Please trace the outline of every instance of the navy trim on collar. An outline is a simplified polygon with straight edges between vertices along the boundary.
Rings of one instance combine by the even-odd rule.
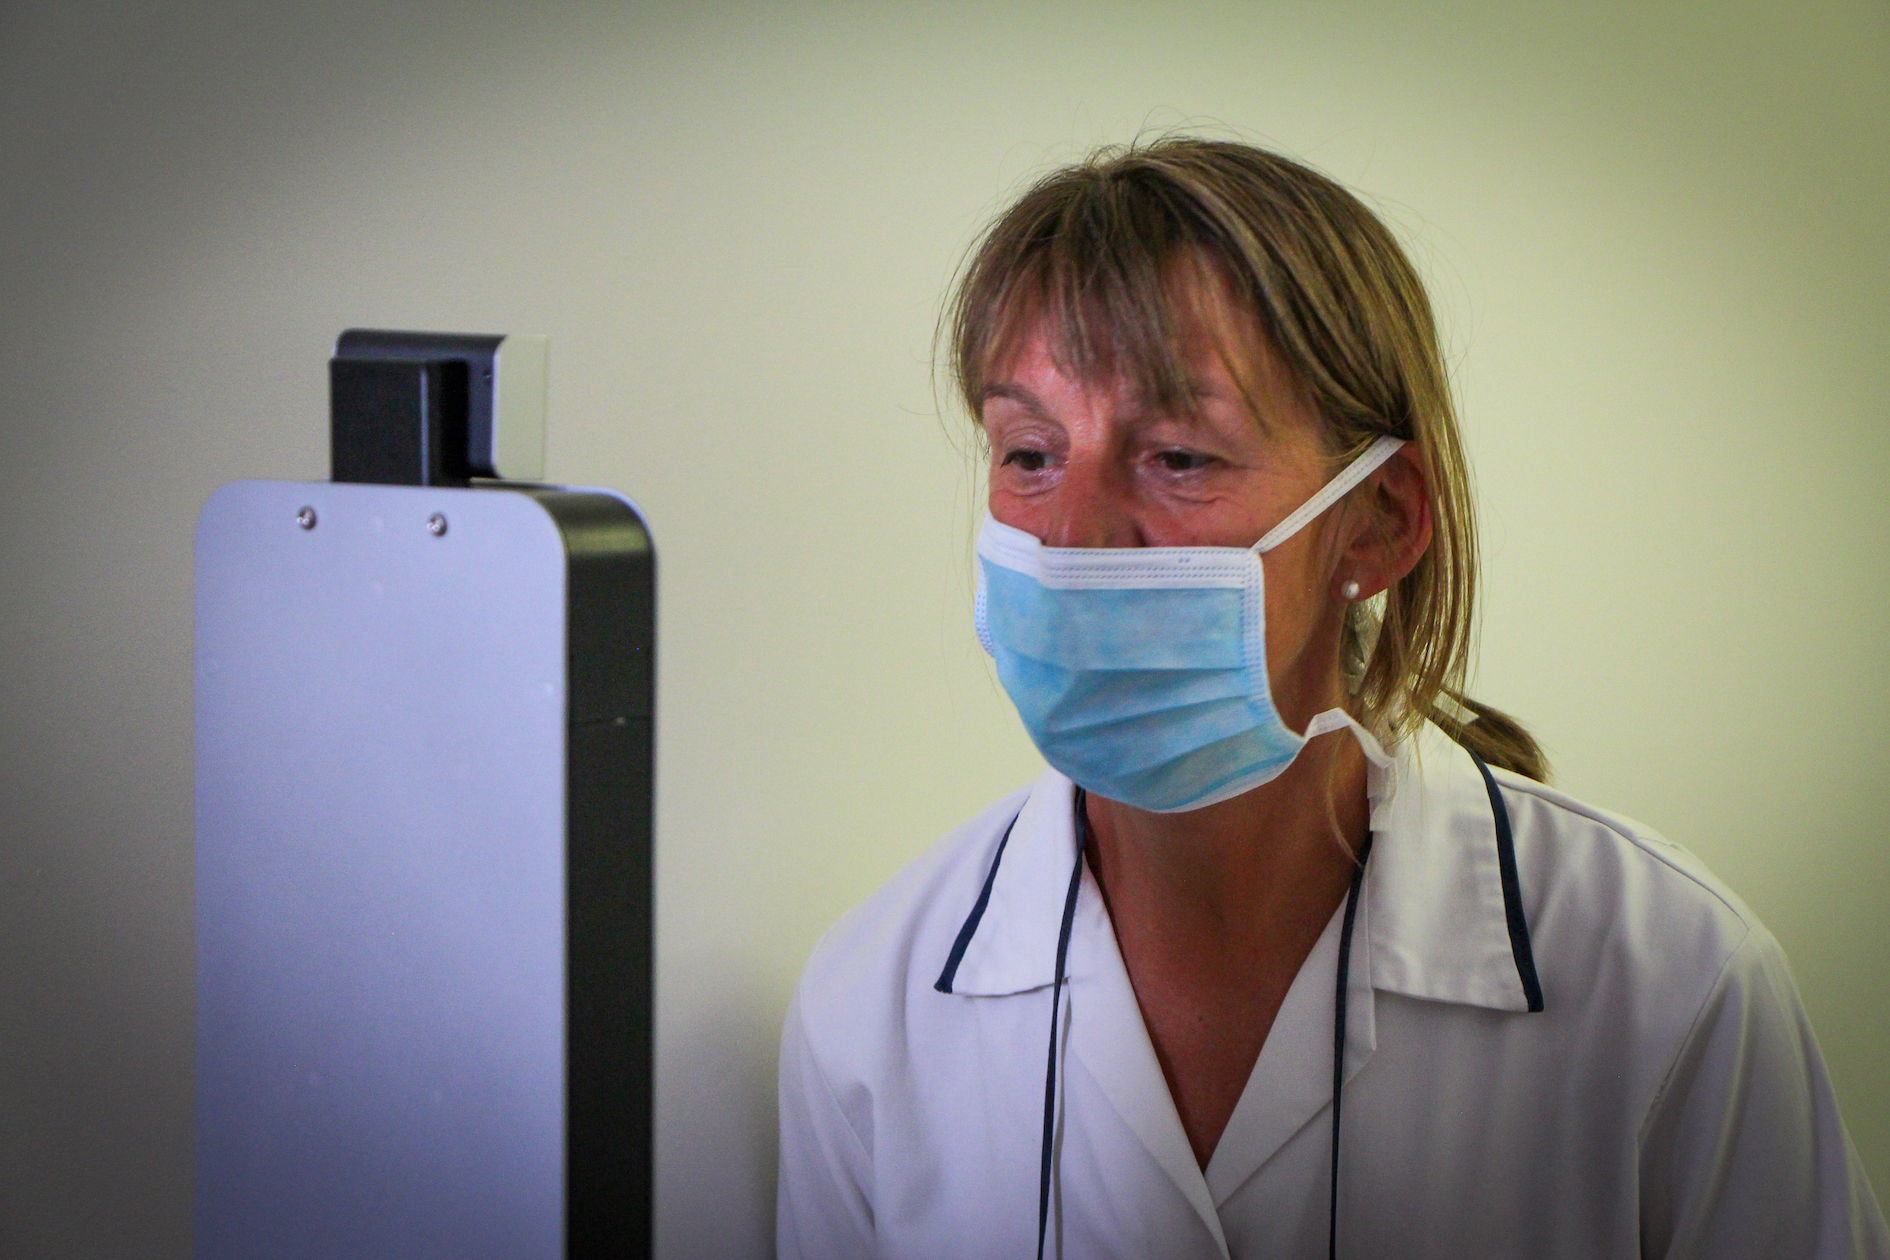
[[[978,897],[956,938],[945,965],[934,987],[940,993],[949,995],[953,993],[953,985],[965,952],[977,929],[986,910],[996,875],[1013,828],[1021,814],[1021,809],[1007,826],[994,855],[991,866]]]
[[[1464,747],[1483,780],[1491,812],[1505,922],[1514,968],[1527,1012],[1544,1011],[1544,997],[1533,955],[1531,939],[1523,902],[1511,820],[1499,786],[1484,759]],[[1004,829],[976,901],[957,934],[945,964],[933,987],[942,994],[954,995],[958,972],[992,899],[996,878],[1010,839],[1021,816],[1021,809]],[[1473,996],[1430,992],[1393,982],[1390,987],[1397,991],[1488,1005]]]
[[[1536,968],[1525,914],[1521,900],[1520,884],[1509,814],[1500,794],[1499,787],[1488,766],[1480,755],[1465,747],[1482,776],[1488,793],[1494,819],[1499,870],[1507,924],[1514,960],[1529,1012],[1541,1012],[1544,1008],[1544,1000]]]

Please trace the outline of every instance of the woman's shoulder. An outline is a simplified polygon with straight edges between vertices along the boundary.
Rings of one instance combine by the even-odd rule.
[[[1691,850],[1632,817],[1593,805],[1566,792],[1506,771],[1493,771],[1509,816],[1523,905],[1539,962],[1559,974],[1565,991],[1611,992],[1617,1001],[1632,991],[1682,1024],[1724,988],[1754,970],[1784,973],[1783,951],[1754,911]]]
[[[1593,804],[1555,788],[1508,771],[1491,770],[1503,793],[1520,861],[1534,865],[1550,888],[1567,884],[1584,893],[1600,912],[1612,916],[1639,909],[1675,912],[1689,908],[1730,940],[1765,930],[1755,914],[1693,851],[1637,819]]]
[[[1395,992],[1509,1010],[1549,1011],[1543,1029],[1588,1021],[1627,1021],[1662,1043],[1678,1038],[1719,986],[1736,958],[1776,954],[1776,946],[1753,912],[1694,855],[1644,824],[1518,775],[1488,767],[1432,726],[1395,751],[1396,770],[1373,818],[1380,842],[1371,859],[1377,904],[1373,912],[1374,979]]]

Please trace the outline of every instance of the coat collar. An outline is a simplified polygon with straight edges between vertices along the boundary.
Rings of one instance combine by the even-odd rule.
[[[1370,912],[1364,930],[1372,988],[1413,997],[1520,1013],[1531,1008],[1522,978],[1529,940],[1514,887],[1506,902],[1494,788],[1469,753],[1428,722],[1415,737],[1393,748],[1386,767],[1372,767],[1368,782],[1374,843],[1362,897]],[[968,935],[961,931],[962,951],[943,991],[962,995],[1001,996],[1047,988],[1052,982],[1061,909],[1076,852],[1072,784],[1055,770],[1045,770],[1011,827]]]
[[[996,852],[983,894],[961,930],[954,951],[956,967],[949,959],[936,987],[945,992],[970,996],[1005,996],[1046,988],[1052,984],[1061,910],[1077,849],[1073,813],[1074,785],[1057,771],[1046,769],[1035,783]]]
[[[1377,1050],[1374,990],[1508,1011],[1540,1009],[1528,947],[1507,817],[1496,782],[1471,755],[1429,726],[1391,756],[1372,759],[1367,786],[1374,843],[1359,904],[1349,977],[1343,1079],[1350,1081]],[[1100,1090],[1194,1211],[1223,1257],[1229,1254],[1218,1209],[1331,1100],[1330,1057],[1339,920],[1336,914],[1296,977],[1208,1168],[1199,1168],[1168,1093],[1096,883],[1084,870],[1076,907],[1066,1000],[1072,1049]],[[1052,984],[1061,908],[1077,853],[1071,783],[1047,770],[1001,841],[977,905],[967,917],[936,987],[948,993],[993,997],[1039,991]]]
[[[1399,752],[1400,788],[1384,802],[1382,822],[1375,812],[1373,826],[1378,833],[1365,882],[1373,903],[1372,978],[1374,988],[1417,998],[1515,1012],[1527,1012],[1532,1006],[1527,988],[1536,979],[1518,889],[1513,887],[1514,859],[1508,819],[1494,781],[1468,752],[1428,722]],[[1511,871],[1512,887],[1506,896],[1504,865]]]

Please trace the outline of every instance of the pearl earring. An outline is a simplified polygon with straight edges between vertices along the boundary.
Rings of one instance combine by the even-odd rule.
[[[1360,589],[1359,583],[1354,580],[1348,580],[1341,588],[1341,593],[1344,600],[1348,601],[1354,601],[1359,597]]]

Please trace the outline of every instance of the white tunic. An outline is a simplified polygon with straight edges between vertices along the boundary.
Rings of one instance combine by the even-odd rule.
[[[1359,902],[1349,972],[1337,1249],[1342,1257],[1768,1257],[1890,1257],[1883,1219],[1846,1134],[1781,950],[1753,914],[1689,854],[1649,830],[1517,776],[1494,772],[1512,835],[1519,904],[1506,906],[1491,797],[1476,763],[1432,727],[1368,777],[1374,843]],[[808,1260],[1031,1257],[1036,1247],[1042,1121],[1056,944],[1076,851],[1070,782],[1051,771],[934,846],[828,932],[807,967],[783,1030],[778,1255]],[[1326,1255],[1335,993],[1342,907],[1298,973],[1208,1167],[1197,1165],[1158,1065],[1097,886],[1084,870],[1069,949],[1048,1255],[1075,1257],[1317,1257]],[[1532,955],[1544,1009],[1530,1012],[1523,978]]]

